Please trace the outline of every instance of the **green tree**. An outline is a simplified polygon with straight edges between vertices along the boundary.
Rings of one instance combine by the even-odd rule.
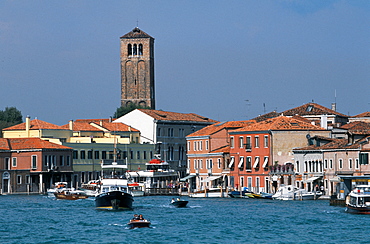
[[[6,107],[4,111],[0,110],[0,129],[2,132],[2,129],[18,124],[22,123],[23,121],[21,112],[14,107]],[[0,137],[2,137],[2,133],[1,132]]]
[[[114,114],[114,118],[118,118],[136,109],[152,109],[149,107],[143,107],[139,105],[133,104],[133,103],[128,106],[126,107],[121,107],[117,108],[116,112]]]

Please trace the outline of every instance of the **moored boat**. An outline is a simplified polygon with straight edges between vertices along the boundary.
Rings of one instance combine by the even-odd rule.
[[[189,197],[195,198],[210,197],[227,197],[226,191],[224,189],[218,188],[214,188],[210,189],[206,189],[201,191],[197,191],[189,194]]]
[[[315,192],[309,192],[304,189],[299,189],[296,187],[292,185],[282,185],[274,195],[272,195],[272,199],[277,200],[316,200],[320,194]]]
[[[102,177],[100,185],[99,193],[95,196],[95,202],[96,208],[101,209],[117,210],[132,209],[132,205],[134,200],[132,195],[128,187],[128,183],[130,182],[126,177],[125,173],[127,168],[127,166],[122,160],[118,162],[103,162],[101,168],[102,166]],[[109,175],[107,172],[108,169]]]
[[[82,191],[78,190],[62,190],[60,191],[56,191],[54,194],[57,199],[68,200],[72,200],[85,199],[89,197]]]
[[[370,186],[368,185],[357,185],[355,189],[351,191],[346,200],[346,212],[358,214],[370,214]]]
[[[47,188],[47,193],[48,197],[55,197],[55,192],[60,191],[65,189],[70,190],[75,190],[72,188],[67,188],[67,184],[69,183],[65,182],[55,182],[55,183],[52,188],[48,189]]]

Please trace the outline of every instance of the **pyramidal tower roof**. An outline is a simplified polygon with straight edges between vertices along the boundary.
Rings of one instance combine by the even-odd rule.
[[[132,31],[126,34],[119,38],[133,39],[134,38],[150,38],[155,39],[143,31],[141,30],[137,27],[135,27]]]

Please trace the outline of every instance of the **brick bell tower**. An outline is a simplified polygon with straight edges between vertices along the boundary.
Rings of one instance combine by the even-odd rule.
[[[132,31],[120,37],[120,48],[121,70],[121,106],[126,107],[131,104],[135,104],[144,107],[149,107],[155,110],[155,100],[154,77],[154,38],[141,30],[136,26]]]

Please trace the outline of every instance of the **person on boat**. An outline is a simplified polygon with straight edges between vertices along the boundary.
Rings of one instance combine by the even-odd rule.
[[[180,198],[177,198],[177,201],[180,201]]]
[[[142,214],[139,215],[139,220],[146,220],[144,219]]]
[[[139,220],[139,216],[136,214],[134,214],[133,220]]]
[[[173,199],[172,197],[171,203],[174,203],[175,201],[174,197]]]

